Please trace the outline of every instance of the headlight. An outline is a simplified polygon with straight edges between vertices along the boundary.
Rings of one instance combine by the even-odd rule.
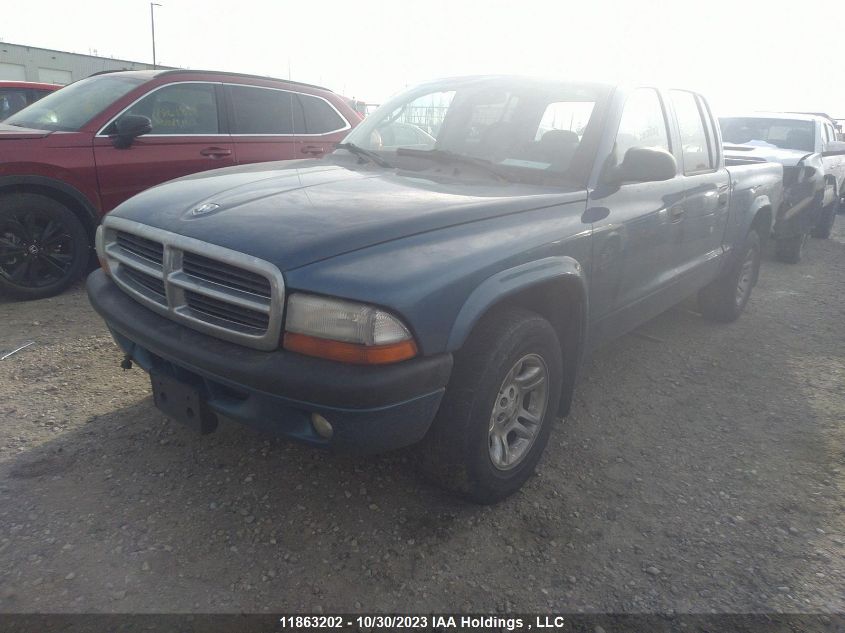
[[[360,303],[306,294],[296,293],[289,296],[285,325],[284,348],[290,351],[345,362],[360,364],[384,364],[402,361],[416,356],[417,349],[410,331],[397,317],[376,307]]]
[[[104,237],[104,229],[102,225],[97,227],[95,237],[95,248],[100,266],[107,275],[110,275],[110,269],[104,250],[104,245],[103,241]]]

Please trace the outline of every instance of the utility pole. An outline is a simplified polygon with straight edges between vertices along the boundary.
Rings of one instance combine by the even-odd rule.
[[[159,6],[157,7],[163,6],[158,3],[150,2],[151,27],[152,41],[152,61],[153,69],[157,68],[156,67],[156,58],[155,35],[155,26],[154,11],[154,7]]]

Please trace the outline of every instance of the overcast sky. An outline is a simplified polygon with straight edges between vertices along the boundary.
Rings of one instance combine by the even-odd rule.
[[[698,89],[707,95],[720,112],[753,109],[824,111],[845,118],[845,72],[842,1],[825,0],[780,2],[756,0],[644,1],[585,0],[570,2],[563,0],[480,1],[468,0],[162,0],[155,13],[158,62],[181,67],[229,70],[285,77],[317,83],[374,104],[406,86],[436,77],[481,73],[515,73],[583,79],[661,84]],[[151,61],[149,2],[141,0],[40,0],[13,3],[2,11],[0,37],[3,41],[86,53],[95,49],[99,54],[140,61]]]

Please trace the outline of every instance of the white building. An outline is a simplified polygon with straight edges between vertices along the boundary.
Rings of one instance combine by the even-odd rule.
[[[97,72],[108,70],[142,70],[154,68],[151,64],[90,55],[73,53],[30,46],[0,42],[0,80],[10,80],[52,83],[64,85],[89,76]],[[170,68],[158,65],[157,68]]]

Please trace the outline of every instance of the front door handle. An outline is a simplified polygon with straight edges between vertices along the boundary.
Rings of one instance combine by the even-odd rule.
[[[301,152],[305,154],[317,155],[325,153],[326,149],[321,146],[310,145],[302,146]]]
[[[224,157],[232,155],[232,150],[224,148],[216,147],[209,147],[199,151],[202,156],[210,157],[215,159]]]
[[[678,205],[670,208],[669,211],[670,218],[672,222],[680,221],[685,212],[684,208]]]

